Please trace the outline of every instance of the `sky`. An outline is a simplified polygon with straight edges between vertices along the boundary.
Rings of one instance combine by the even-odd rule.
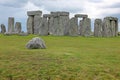
[[[120,30],[120,0],[0,0],[0,24],[5,24],[6,28],[8,25],[8,17],[13,17],[15,18],[15,22],[21,22],[22,24],[22,30],[25,31],[26,31],[26,26],[27,16],[28,18],[27,13],[27,11],[41,10],[43,13],[44,14],[50,13],[52,11],[65,11],[70,12],[70,17],[72,17],[76,14],[88,14],[89,18],[93,19],[92,20],[92,31],[93,29],[93,25],[94,21],[96,18],[100,18],[102,19],[107,16],[111,16],[119,18],[119,32]]]

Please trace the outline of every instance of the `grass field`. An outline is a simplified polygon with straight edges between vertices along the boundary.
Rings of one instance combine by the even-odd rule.
[[[34,37],[36,37],[35,35],[25,36],[15,36],[17,35],[10,36],[6,36],[0,35],[0,80],[120,80],[120,37],[108,38],[99,38],[91,37],[87,38],[83,37],[74,37],[60,36],[62,37],[54,36],[42,36],[46,43],[47,49],[38,49],[32,50],[26,49],[25,45],[28,41]]]

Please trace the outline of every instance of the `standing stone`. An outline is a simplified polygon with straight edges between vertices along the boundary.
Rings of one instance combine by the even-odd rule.
[[[39,30],[40,32],[40,28],[42,25],[42,17],[39,15],[35,15],[34,18],[34,34],[39,34],[40,33]]]
[[[53,16],[53,31],[52,29],[53,33],[52,31],[53,35],[56,35],[61,36],[65,34],[65,29],[66,25],[69,20],[69,12],[51,12],[51,13]]]
[[[43,17],[42,21],[41,25],[42,24],[40,27],[40,29],[39,34],[45,36],[43,35],[48,35],[48,24],[47,17]]]
[[[110,35],[114,37],[116,32],[115,30],[116,24],[116,23],[113,19],[111,22],[111,32],[113,33]]]
[[[13,17],[9,17],[8,20],[8,32],[10,33],[14,32],[14,18]]]
[[[21,23],[20,22],[16,22],[15,27],[15,33],[21,33]]]
[[[118,32],[118,19],[114,17],[105,17],[103,21],[103,36],[106,37],[111,37],[119,35],[117,34]]]
[[[4,24],[1,24],[1,33],[5,33],[6,32],[6,28]]]
[[[91,36],[91,19],[89,18],[83,18],[83,20],[81,20],[80,25],[80,34],[81,36],[85,36],[86,37]]]
[[[97,37],[102,37],[102,30],[103,32],[102,25],[102,20],[100,19],[95,19],[94,26],[94,36]]]
[[[29,34],[33,34],[34,32],[34,27],[33,29],[34,25],[34,17],[33,16],[29,16],[27,20],[27,33]]]
[[[54,19],[52,15],[49,17],[48,24],[48,30],[50,31],[48,31],[50,35],[53,35],[54,27],[53,25]]]
[[[69,22],[69,35],[72,36],[77,36],[78,34],[78,19],[74,17],[70,19]]]

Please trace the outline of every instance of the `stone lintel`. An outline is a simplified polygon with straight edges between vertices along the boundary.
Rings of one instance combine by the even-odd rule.
[[[59,12],[52,12],[50,13],[54,16],[69,16],[69,12],[67,12],[61,11],[63,12],[57,11]]]
[[[106,17],[103,19],[113,20],[118,21],[118,18],[117,17],[113,17],[109,16],[110,17]]]
[[[42,11],[37,10],[39,11],[27,11],[27,15],[30,16],[40,15],[41,16],[42,15]]]
[[[52,17],[54,16],[51,14],[43,14],[44,19],[45,18]]]
[[[76,14],[75,17],[80,18],[87,18],[89,16],[86,14]]]

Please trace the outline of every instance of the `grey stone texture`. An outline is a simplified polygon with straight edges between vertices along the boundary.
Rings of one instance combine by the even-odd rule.
[[[100,19],[95,19],[94,24],[94,36],[97,37],[102,37],[103,29],[102,24],[102,20]]]
[[[78,19],[75,17],[74,17],[70,19],[69,22],[68,35],[73,36],[78,36]]]
[[[38,11],[40,10],[36,11],[28,11],[27,14],[29,16],[41,15],[40,16],[42,15],[42,11]]]
[[[87,37],[90,36],[92,36],[93,34],[91,30],[91,19],[87,17],[89,16],[86,14],[79,14],[73,15],[75,16],[70,19],[69,18],[69,12],[62,11],[52,12],[49,14],[44,14],[42,18],[42,11],[28,11],[27,14],[29,16],[27,22],[27,30],[28,34],[36,34],[44,36],[45,35],[51,35],[62,36],[64,35],[77,36],[79,35]],[[118,18],[114,17],[105,17],[103,21],[100,19],[96,19],[94,23],[94,35],[96,37],[108,37],[117,36],[118,34]],[[10,28],[9,32],[11,30]],[[80,23],[79,25],[77,24]]]
[[[48,22],[47,17],[44,16],[42,19],[42,22],[40,28],[39,34],[43,36],[48,35]]]
[[[9,17],[8,20],[8,32],[12,33],[13,31],[14,33],[14,17]]]
[[[114,17],[105,17],[103,21],[103,36],[106,37],[113,37],[118,35],[118,18]]]
[[[87,37],[91,36],[91,19],[89,18],[82,18],[84,19],[80,21],[80,35],[83,36]]]
[[[65,34],[65,28],[67,25],[65,24],[68,24],[69,20],[69,12],[51,12],[51,13],[53,16],[53,22],[51,19],[50,23],[50,27],[53,27],[51,29],[53,30],[50,30],[52,35],[54,35],[61,36]]]
[[[4,24],[1,24],[1,33],[5,34],[4,33],[6,32],[6,28]]]
[[[29,16],[27,20],[27,30],[28,34],[33,34],[34,32],[34,17],[33,16]]]
[[[42,24],[42,19],[41,14],[42,16],[42,11],[28,11],[27,14],[29,16],[27,22],[27,30],[28,34],[39,34],[40,28]]]
[[[75,17],[78,18],[88,18],[88,15],[86,14],[76,14]]]
[[[53,24],[54,22],[54,17],[51,15],[52,16],[48,17],[48,32],[51,36],[53,34],[54,28]]]
[[[20,22],[16,22],[15,25],[15,32],[17,33],[21,33],[21,23]]]
[[[42,39],[38,37],[36,37],[31,40],[26,44],[26,48],[31,49],[45,49],[46,48],[45,41]]]
[[[39,15],[35,15],[34,18],[34,27],[33,31],[34,29],[34,34],[39,34],[40,28],[42,25],[42,17]]]

